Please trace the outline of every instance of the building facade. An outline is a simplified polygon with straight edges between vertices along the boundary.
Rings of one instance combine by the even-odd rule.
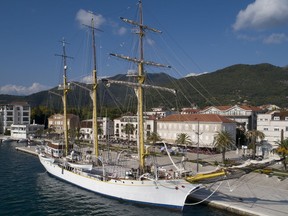
[[[31,137],[29,136],[34,136],[39,130],[43,131],[44,129],[44,125],[33,124],[21,125],[16,125],[12,124],[11,127],[11,138],[14,139],[28,139]]]
[[[269,112],[264,114],[260,114],[258,115],[257,126],[257,130],[263,132],[265,136],[265,142],[270,145],[274,148],[278,146],[277,142],[281,141],[282,138],[287,140],[288,136],[288,111],[271,111]]]
[[[4,105],[0,105],[0,132],[1,134],[5,133],[6,130],[10,131],[11,129],[11,125],[14,124],[18,124],[25,125],[30,124],[31,109],[29,104],[25,102],[17,102],[13,103]]]
[[[64,132],[64,116],[61,114],[54,114],[48,118],[48,128],[49,128],[53,129],[56,133],[60,134]],[[76,129],[80,127],[79,117],[73,114],[67,114],[67,124],[68,130],[71,129]]]
[[[97,118],[98,130],[98,138],[100,139],[104,139],[112,137],[114,133],[114,122],[109,119],[110,118],[104,117],[99,117]],[[93,131],[93,123],[92,119],[88,119],[90,120],[85,120],[81,121],[80,132],[84,140],[92,140],[93,136],[94,136]]]
[[[229,132],[235,141],[236,139],[236,122],[223,116],[214,114],[174,114],[162,119],[157,121],[157,131],[160,137],[167,142],[172,144],[175,143],[178,134],[185,133],[189,136],[192,142],[192,146],[197,146],[202,147],[213,148],[214,144],[214,139],[216,134],[221,131],[225,131]]]
[[[242,127],[246,131],[251,130],[255,130],[257,127],[257,115],[264,112],[263,110],[257,107],[244,105],[236,105],[234,106],[211,106],[206,108],[201,111],[200,112],[200,113],[207,114],[216,114],[227,117],[228,118],[237,122],[238,123],[238,127]]]
[[[114,119],[114,137],[115,139],[136,141],[137,139],[138,129],[137,116],[124,116],[117,119]],[[147,137],[149,137],[152,132],[156,132],[156,125],[155,116],[144,116],[144,138],[146,141]],[[128,123],[130,125],[129,127],[134,129],[131,129],[129,133],[127,127]]]

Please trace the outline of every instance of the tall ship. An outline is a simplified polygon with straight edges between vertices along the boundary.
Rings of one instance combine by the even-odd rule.
[[[67,68],[66,61],[65,42],[63,46],[64,72],[62,89],[63,93],[62,97],[64,110],[64,131],[65,149],[63,156],[56,158],[48,154],[43,152],[39,154],[39,160],[49,174],[60,179],[90,191],[110,197],[133,202],[159,206],[182,210],[185,205],[186,201],[193,192],[200,188],[201,184],[188,182],[187,178],[188,172],[179,169],[169,170],[164,169],[156,165],[148,168],[145,162],[146,154],[145,150],[144,135],[143,100],[143,88],[151,87],[145,83],[144,67],[146,64],[159,67],[165,67],[167,66],[149,61],[145,61],[143,49],[143,38],[146,31],[160,32],[157,29],[151,28],[143,24],[142,7],[142,1],[139,1],[139,21],[135,21],[124,18],[121,18],[123,21],[137,27],[137,33],[139,37],[139,54],[138,58],[132,58],[117,54],[110,54],[113,56],[136,63],[138,68],[137,78],[138,82],[134,83],[124,82],[119,84],[128,85],[135,89],[138,101],[137,110],[138,131],[137,136],[137,143],[138,151],[137,164],[132,164],[125,166],[115,163],[105,162],[101,156],[99,156],[97,118],[97,89],[98,85],[97,81],[95,40],[93,18],[91,24],[93,53],[94,67],[92,73],[93,81],[91,93],[91,97],[93,102],[93,123],[94,139],[93,137],[94,146],[90,159],[84,161],[73,159],[73,150],[70,154],[72,144],[68,141],[67,122],[67,113],[66,109],[67,105],[67,93],[69,89],[66,73]],[[151,88],[158,88],[165,91],[170,89],[154,86]],[[102,80],[109,83],[113,83],[113,80]]]

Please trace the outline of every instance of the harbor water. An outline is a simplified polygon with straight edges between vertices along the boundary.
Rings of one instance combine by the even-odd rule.
[[[198,205],[185,208],[183,212],[179,212],[155,207],[139,205],[124,201],[108,198],[104,196],[87,191],[65,182],[50,176],[45,170],[35,156],[15,150],[15,146],[20,145],[14,142],[11,143],[1,143],[0,146],[0,215],[11,215],[16,216],[33,215],[38,216],[51,215],[55,216],[74,215],[79,215],[124,216],[145,215],[150,216],[155,215],[159,216],[163,215],[167,216],[194,215],[221,216],[230,214],[204,205]]]

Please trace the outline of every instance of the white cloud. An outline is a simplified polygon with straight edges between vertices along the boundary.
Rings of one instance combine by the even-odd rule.
[[[288,22],[288,0],[255,0],[254,3],[248,5],[246,9],[239,12],[237,16],[236,21],[233,25],[233,29],[237,31],[244,29],[254,29],[261,30],[270,28],[282,25]]]
[[[185,77],[198,76],[203,75],[208,73],[210,72],[204,72],[200,73],[190,73],[185,76]]]
[[[97,28],[98,28],[106,21],[104,17],[100,14],[96,15],[97,14],[92,14],[91,12],[81,9],[77,12],[76,16],[76,20],[79,22],[80,25],[84,24],[87,25],[91,25],[91,20],[93,16],[94,22],[94,27]]]
[[[153,46],[155,43],[155,41],[151,39],[147,38],[147,43],[151,46]]]
[[[90,75],[83,77],[80,81],[80,82],[88,84],[91,84],[93,80],[92,77],[92,75]]]
[[[88,75],[86,76],[82,78],[81,78],[80,82],[87,84],[92,84],[93,82],[93,80],[92,75]],[[103,76],[101,77],[97,77],[98,82],[105,78],[107,78],[107,76]]]
[[[38,83],[33,83],[32,86],[28,87],[24,86],[11,85],[13,84],[2,86],[0,88],[0,94],[18,95],[28,95],[39,92],[45,90],[49,89],[52,87],[45,86]]]
[[[126,34],[127,30],[125,27],[120,27],[118,30],[118,35],[122,35]]]
[[[263,39],[263,42],[267,44],[279,44],[288,40],[288,39],[287,35],[283,34],[284,33],[280,34],[274,34],[276,33],[272,34],[269,36]]]

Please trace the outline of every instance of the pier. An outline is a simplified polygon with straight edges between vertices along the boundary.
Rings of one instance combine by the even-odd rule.
[[[14,148],[18,151],[24,152],[35,156],[38,156],[38,153],[36,151],[36,146],[29,146],[25,147],[16,147]]]

